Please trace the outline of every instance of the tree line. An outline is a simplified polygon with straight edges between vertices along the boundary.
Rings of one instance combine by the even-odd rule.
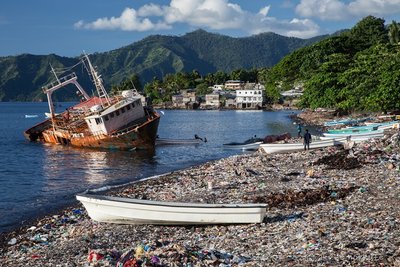
[[[113,90],[119,90],[132,84],[152,99],[155,104],[171,100],[172,95],[177,94],[183,89],[194,88],[199,96],[210,92],[209,87],[215,84],[223,84],[228,80],[239,80],[247,82],[258,82],[265,85],[267,101],[272,104],[281,101],[281,92],[291,89],[297,84],[302,84],[304,91],[299,103],[300,108],[334,108],[344,113],[349,113],[357,111],[391,111],[400,109],[400,24],[394,21],[386,27],[384,19],[368,16],[357,23],[354,27],[309,46],[301,48],[284,57],[280,62],[271,68],[236,69],[228,73],[221,71],[202,75],[196,70],[165,75],[162,79],[156,78],[142,86],[139,77],[135,75],[120,85],[113,88]]]

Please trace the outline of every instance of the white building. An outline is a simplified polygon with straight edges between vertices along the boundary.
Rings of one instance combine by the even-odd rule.
[[[252,109],[261,108],[263,105],[265,101],[265,96],[264,94],[265,88],[263,85],[259,84],[252,84],[252,86],[247,86],[245,87],[249,89],[237,90],[236,93],[236,108],[239,109]]]
[[[205,97],[205,103],[206,107],[215,108],[219,108],[220,106],[220,95],[218,94],[212,93],[214,94],[206,94]]]
[[[224,85],[214,85],[212,88],[212,89],[214,92],[221,91],[224,89]]]

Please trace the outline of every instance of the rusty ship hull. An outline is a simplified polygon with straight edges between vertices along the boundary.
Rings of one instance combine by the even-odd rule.
[[[145,98],[135,88],[114,92],[114,96],[109,96],[102,83],[103,81],[96,68],[92,64],[87,54],[84,54],[80,62],[86,69],[96,89],[96,95],[89,96],[79,83],[77,75],[73,72],[67,74],[59,78],[56,71],[51,65],[51,69],[56,79],[57,80],[42,87],[43,92],[46,93],[49,107],[49,118],[46,120],[30,128],[24,132],[25,137],[31,141],[40,141],[45,143],[69,145],[76,147],[126,150],[141,149],[154,149],[160,117],[158,113],[150,107],[147,108]],[[52,93],[69,85],[74,85],[81,100],[79,103],[68,108],[63,112],[59,114],[56,113],[52,98]]]
[[[114,149],[117,150],[154,149],[160,117],[158,113],[154,112],[149,114],[145,122],[141,121],[134,124],[120,129],[109,135],[103,134],[94,135],[85,129],[81,129],[81,131],[71,131],[66,128],[62,129],[54,130],[53,124],[51,119],[46,120],[25,131],[24,136],[29,140],[52,144],[70,145],[74,147],[89,148]]]

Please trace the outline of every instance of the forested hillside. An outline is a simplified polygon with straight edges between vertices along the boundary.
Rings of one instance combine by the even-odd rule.
[[[122,48],[107,52],[90,55],[92,61],[102,75],[107,88],[120,83],[134,75],[138,76],[141,84],[145,84],[155,77],[161,79],[167,75],[182,72],[189,72],[195,71],[202,75],[219,71],[228,72],[237,69],[245,69],[270,67],[280,61],[282,57],[295,50],[325,38],[327,36],[321,36],[310,39],[289,38],[272,33],[266,33],[244,38],[237,38],[211,33],[202,30],[198,30],[183,36],[168,36],[154,35]],[[75,65],[80,58],[70,58],[53,55],[25,55],[0,57],[0,101],[43,101],[45,97],[40,88],[48,82],[55,81],[51,73],[49,63],[57,70]],[[69,100],[74,97],[74,90],[55,93],[55,101]],[[77,73],[81,83],[86,87],[90,86],[84,69],[80,67],[73,70]]]
[[[399,25],[396,21],[385,26],[385,21],[372,16],[368,16],[355,25],[351,30],[344,32],[337,36],[327,38],[310,46],[302,48],[288,55],[270,70],[267,81],[267,92],[270,98],[276,101],[279,97],[279,92],[293,87],[295,83],[304,84],[304,94],[301,100],[301,106],[314,108],[321,107],[335,108],[344,112],[363,111],[391,111],[400,109],[400,40]]]

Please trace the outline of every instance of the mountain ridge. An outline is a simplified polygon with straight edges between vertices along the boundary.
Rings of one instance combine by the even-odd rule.
[[[96,65],[104,80],[107,89],[114,84],[118,84],[131,75],[138,74],[143,84],[155,78],[161,78],[169,73],[198,71],[202,75],[219,71],[229,72],[233,70],[242,68],[246,69],[266,67],[271,67],[286,55],[297,49],[314,43],[327,37],[329,35],[323,35],[308,39],[282,36],[271,32],[254,35],[247,37],[232,37],[199,29],[181,36],[163,35],[151,35],[126,46],[105,52],[90,54],[93,65]],[[66,57],[53,54],[41,55],[22,54],[15,56],[0,57],[0,101],[44,101],[45,97],[40,88],[44,85],[54,80],[50,71],[49,64],[58,69],[73,66],[79,61],[79,57]],[[74,92],[58,92],[54,95],[57,101],[69,100],[74,98]],[[84,78],[85,70],[76,70],[80,83],[89,90],[90,82],[88,78]]]

